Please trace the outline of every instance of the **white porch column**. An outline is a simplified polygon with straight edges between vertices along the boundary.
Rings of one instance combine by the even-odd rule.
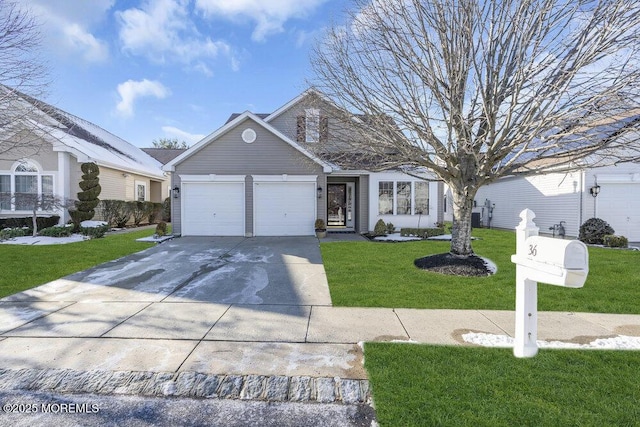
[[[58,151],[58,171],[57,182],[56,195],[65,201],[72,198],[71,193],[70,171],[71,167],[71,157],[70,153]],[[59,212],[61,224],[65,224],[70,218],[67,209],[61,208]]]

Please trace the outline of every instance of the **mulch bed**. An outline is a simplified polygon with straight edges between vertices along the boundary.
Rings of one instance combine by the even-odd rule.
[[[450,253],[446,253],[428,256],[414,260],[415,266],[421,269],[450,275],[465,276],[487,276],[493,273],[487,266],[483,259],[475,255],[467,256],[457,256]]]

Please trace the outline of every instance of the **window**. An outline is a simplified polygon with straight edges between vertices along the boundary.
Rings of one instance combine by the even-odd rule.
[[[417,181],[413,182],[409,181],[380,181],[378,193],[378,215],[429,215],[429,182],[421,181]]]
[[[387,181],[380,181],[379,184],[379,194],[378,198],[379,206],[379,215],[393,214],[393,182]]]
[[[396,214],[399,215],[411,215],[411,182],[397,182],[396,187],[396,193],[397,197],[396,201],[397,205]]]
[[[415,214],[425,215],[429,214],[429,182],[415,182],[414,187],[415,185]]]
[[[37,204],[38,184],[38,179],[37,175],[15,175],[15,210],[32,210],[36,202]]]
[[[31,211],[35,208],[40,211],[44,211],[49,210],[54,199],[54,179],[53,175],[45,175],[40,173],[41,169],[35,162],[27,160],[18,162],[14,165],[12,174],[0,175],[0,210]]]
[[[136,183],[136,200],[142,202],[146,200],[146,184],[142,183]]]
[[[329,122],[328,117],[321,116],[319,109],[311,108],[313,109],[306,109],[304,115],[299,115],[297,118],[297,136],[296,138],[297,142],[312,143],[325,143],[328,139],[328,132]]]
[[[314,143],[319,142],[320,138],[320,111],[317,109],[306,109],[305,112],[305,142],[310,143]]]
[[[11,210],[11,175],[0,175],[0,210]]]

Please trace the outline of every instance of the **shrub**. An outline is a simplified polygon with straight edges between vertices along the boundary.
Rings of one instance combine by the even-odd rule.
[[[147,215],[149,224],[153,224],[158,222],[162,220],[163,212],[163,203],[145,202],[147,205],[148,214]]]
[[[73,231],[73,227],[61,226],[56,226],[40,229],[39,234],[40,236],[55,237],[66,237],[71,236]]]
[[[167,223],[163,221],[160,221],[157,225],[156,227],[155,234],[160,237],[163,236],[165,236],[167,233]]]
[[[400,232],[401,236],[414,236],[422,238],[426,238],[435,236],[444,235],[446,231],[442,228],[401,228]]]
[[[166,222],[171,222],[171,199],[172,198],[168,197],[164,200],[163,204],[162,219],[162,220]]]
[[[390,234],[394,233],[395,229],[395,227],[393,223],[390,222],[386,224],[386,233],[388,234]]]
[[[21,217],[19,218],[6,218],[0,219],[0,228],[20,228],[25,227],[32,228],[32,217]],[[38,229],[53,227],[59,223],[60,217],[56,215],[49,217],[37,217],[37,225]]]
[[[31,231],[27,228],[5,228],[1,230],[0,231],[0,240],[5,240],[17,237],[22,237],[26,235]]]
[[[101,187],[99,184],[99,167],[94,163],[90,162],[81,164],[81,169],[83,173],[82,180],[78,183],[82,191],[77,193],[78,201],[74,202],[75,208],[68,210],[76,229],[80,229],[80,223],[85,220],[91,220],[95,214],[95,209],[99,202],[98,197],[101,191]]]
[[[374,227],[373,235],[376,236],[381,236],[386,235],[387,228],[385,222],[381,219],[376,222],[376,223]]]
[[[624,248],[628,247],[628,240],[625,236],[609,235],[605,235],[603,238],[603,244],[608,247]]]
[[[603,239],[605,235],[613,235],[615,232],[611,226],[605,221],[599,218],[590,218],[581,225],[579,231],[579,240],[588,244],[602,244],[604,243]]]
[[[146,217],[147,213],[145,209],[145,202],[135,201],[129,201],[131,202],[126,202],[129,208],[129,211],[134,222],[135,226],[139,226],[143,219]]]
[[[315,222],[314,226],[315,230],[326,230],[326,228],[324,220],[320,218],[319,218],[315,220]]]
[[[117,214],[114,219],[115,221],[115,225],[119,228],[124,228],[129,221],[131,217],[130,206],[128,202],[122,201],[117,201]]]
[[[101,200],[100,204],[102,212],[102,216],[105,222],[106,222],[110,225],[116,225],[119,214],[120,214],[121,206],[123,202],[119,200]]]
[[[109,230],[109,226],[107,225],[100,225],[102,226],[92,227],[81,227],[80,230],[81,234],[82,234],[91,238],[91,239],[104,237],[105,233]]]

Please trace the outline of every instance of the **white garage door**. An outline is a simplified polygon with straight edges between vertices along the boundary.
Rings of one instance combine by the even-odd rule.
[[[183,183],[181,196],[183,204],[182,215],[182,235],[187,236],[245,236],[244,211],[244,183],[232,182],[197,182],[195,183]]]
[[[283,236],[310,235],[314,234],[314,224],[316,213],[316,182],[256,182],[254,186],[254,208],[255,236]]]
[[[640,183],[601,183],[601,193],[597,197],[597,216],[608,222],[612,227],[617,235],[624,235],[632,242],[640,242]]]

